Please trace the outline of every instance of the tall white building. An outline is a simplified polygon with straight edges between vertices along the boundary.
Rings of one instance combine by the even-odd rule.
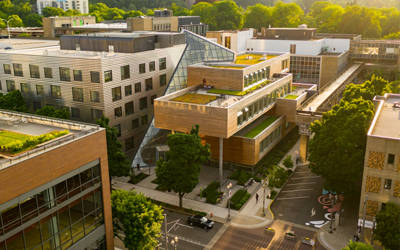
[[[38,0],[37,3],[38,14],[42,14],[44,8],[47,7],[51,7],[60,8],[66,11],[70,9],[73,9],[78,10],[83,14],[88,14],[89,12],[88,0],[55,0],[57,1],[51,0]]]

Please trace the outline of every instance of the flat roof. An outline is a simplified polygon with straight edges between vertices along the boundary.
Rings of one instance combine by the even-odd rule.
[[[36,39],[30,38],[32,39],[11,38],[11,44],[14,49],[19,49],[34,48],[50,46],[58,45],[59,44],[59,40],[52,40],[40,39]],[[5,38],[0,40],[0,43],[9,44],[9,40]]]
[[[393,104],[396,102],[400,103],[400,95],[396,94],[385,94],[384,97],[375,96],[374,101],[381,101],[378,107],[373,121],[369,130],[368,135],[390,138],[395,139],[400,139],[400,108],[393,107]]]

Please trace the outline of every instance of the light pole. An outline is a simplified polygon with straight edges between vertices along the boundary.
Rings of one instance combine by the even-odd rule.
[[[373,222],[371,234],[371,245],[373,245],[373,239],[375,226],[376,218],[374,215],[373,220]]]
[[[262,216],[265,217],[265,196],[266,198],[265,194],[265,190],[268,186],[269,182],[268,180],[266,181],[263,179],[261,180],[264,191],[263,189],[263,212]]]
[[[230,203],[231,193],[232,183],[229,183],[227,187],[228,191],[228,216],[227,220],[229,221],[231,220],[230,213]]]
[[[11,20],[15,20],[12,18],[8,20],[4,19],[1,19],[7,23],[7,29],[8,33],[9,43],[11,46],[10,33],[9,27],[9,23]]]
[[[328,233],[332,234],[333,232],[332,227],[333,215],[334,205],[337,203],[338,199],[338,195],[335,195],[333,198],[332,194],[329,194],[329,198],[331,202],[332,207],[331,210],[331,219],[330,228],[328,232]]]
[[[172,246],[174,246],[174,250],[178,249],[177,248],[178,242],[178,237],[177,236],[172,240],[171,241]]]

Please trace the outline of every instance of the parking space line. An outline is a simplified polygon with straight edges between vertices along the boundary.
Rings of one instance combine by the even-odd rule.
[[[319,176],[310,176],[306,177],[302,177],[290,178],[293,179],[298,179],[311,178],[322,178]]]
[[[295,190],[281,191],[282,192],[291,192],[306,191],[311,191],[315,189],[298,189],[300,190]]]
[[[301,185],[316,184],[318,183],[316,182],[311,182],[309,183],[302,183],[290,184],[286,184],[286,186]]]
[[[283,198],[277,198],[277,200],[283,200],[292,199],[296,199],[309,198],[309,196],[305,196],[301,197],[297,197]]]

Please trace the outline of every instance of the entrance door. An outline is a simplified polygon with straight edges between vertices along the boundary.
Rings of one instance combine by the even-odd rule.
[[[231,49],[231,37],[227,37],[229,36],[225,37],[225,47],[229,49]]]

